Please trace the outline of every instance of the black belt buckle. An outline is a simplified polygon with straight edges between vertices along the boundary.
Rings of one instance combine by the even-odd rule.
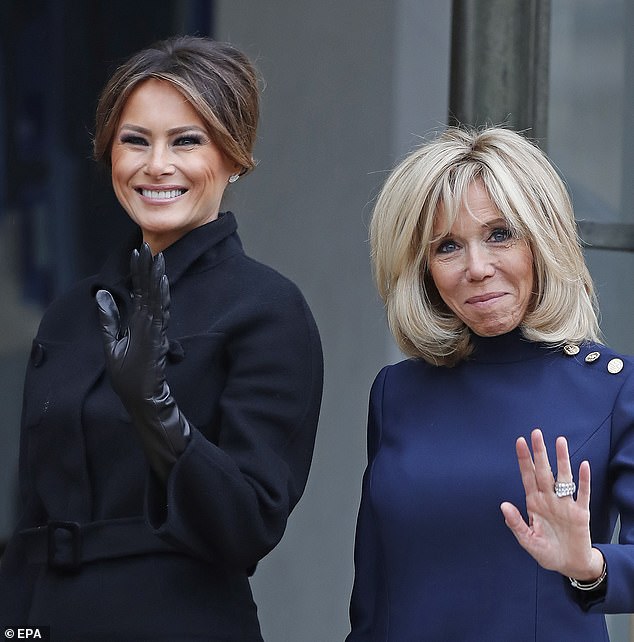
[[[53,569],[71,572],[78,571],[81,565],[81,535],[80,524],[76,522],[66,521],[52,521],[47,524],[48,548],[48,566]]]

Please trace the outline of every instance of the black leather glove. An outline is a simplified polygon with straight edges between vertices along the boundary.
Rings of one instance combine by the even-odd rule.
[[[153,259],[149,246],[145,242],[140,251],[134,250],[131,257],[133,308],[128,327],[121,332],[119,311],[111,294],[106,290],[99,290],[96,295],[107,368],[114,389],[122,401],[141,437],[145,451],[151,466],[161,480],[165,481],[178,457],[185,449],[190,438],[191,430],[187,419],[183,416],[171,394],[165,376],[165,367],[169,344],[166,332],[169,318],[169,285],[161,252]]]

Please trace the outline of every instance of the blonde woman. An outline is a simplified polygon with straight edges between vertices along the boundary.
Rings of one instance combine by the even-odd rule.
[[[409,359],[381,370],[372,387],[368,423],[368,458],[357,528],[349,642],[424,640],[443,641],[546,640],[595,642],[608,639],[604,613],[634,611],[634,361],[601,345],[592,283],[581,253],[570,200],[563,182],[544,154],[523,136],[501,127],[476,130],[450,128],[409,155],[390,175],[377,201],[371,225],[371,240],[376,280],[394,337]],[[618,514],[621,518],[620,544],[610,543]]]

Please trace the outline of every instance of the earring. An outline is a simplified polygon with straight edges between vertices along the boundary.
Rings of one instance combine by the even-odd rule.
[[[228,180],[229,183],[234,183],[239,179],[240,175],[238,174],[234,174],[230,176]]]

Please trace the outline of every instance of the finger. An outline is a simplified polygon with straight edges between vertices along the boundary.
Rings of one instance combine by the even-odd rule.
[[[531,530],[524,520],[519,510],[514,505],[509,502],[504,502],[499,506],[504,517],[507,527],[511,530],[518,541],[521,545],[525,545],[522,543],[531,535]]]
[[[120,330],[120,316],[118,308],[110,292],[106,290],[100,289],[96,294],[96,300],[98,309],[99,319],[104,340],[108,346],[116,342],[119,336]]]
[[[526,495],[528,495],[537,491],[537,484],[535,474],[535,470],[531,454],[526,440],[522,437],[521,437],[516,440],[516,451],[522,482]]]
[[[531,439],[535,469],[535,474],[539,490],[543,492],[553,492],[554,478],[550,464],[547,451],[541,430],[536,428],[531,434]]]
[[[170,313],[169,309],[170,307],[170,293],[168,277],[164,274],[162,275],[160,286],[160,295],[162,319],[163,330],[166,330],[168,325]]]
[[[130,263],[130,270],[132,286],[132,291],[136,304],[138,305],[142,295],[141,261],[139,251],[135,249],[131,252]]]
[[[577,502],[583,509],[589,509],[591,488],[591,473],[589,461],[583,461],[579,468],[579,479],[577,495]]]
[[[163,307],[164,303],[163,296],[163,287],[162,280],[165,275],[165,265],[162,253],[158,253],[154,258],[150,268],[149,277],[148,300],[150,311],[155,319],[162,320]]]
[[[557,467],[557,481],[562,482],[569,482],[573,481],[573,477],[570,462],[567,441],[564,437],[558,437],[556,441]]]
[[[143,242],[139,250],[134,249],[131,254],[130,263],[130,269],[132,284],[132,289],[135,300],[137,306],[145,305],[147,298],[150,280],[150,272],[152,268],[152,257],[151,250],[148,244]]]
[[[152,281],[153,259],[151,249],[148,243],[144,242],[141,247],[139,253],[139,262],[140,268],[139,272],[140,276],[140,288],[144,303],[147,303],[151,296]]]

